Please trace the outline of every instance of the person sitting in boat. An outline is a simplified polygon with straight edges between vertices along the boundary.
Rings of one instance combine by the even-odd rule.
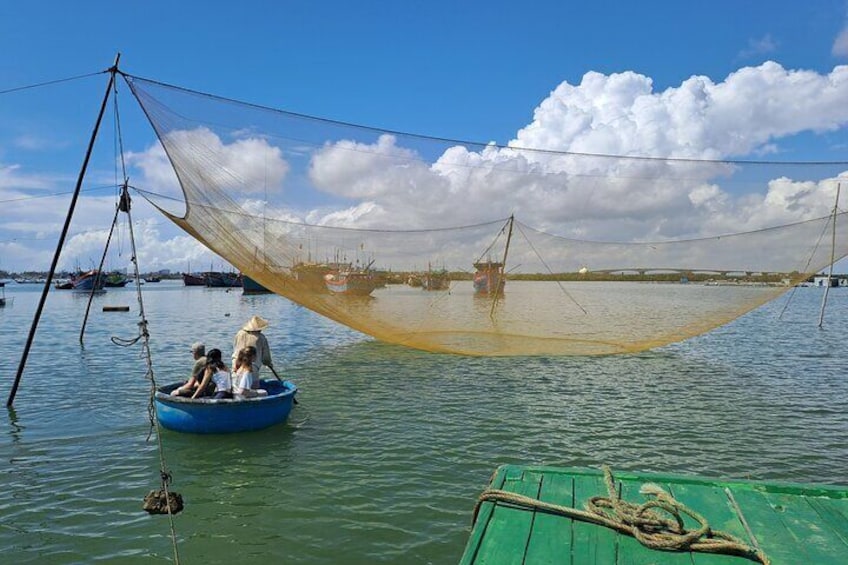
[[[253,316],[237,333],[234,339],[232,360],[235,367],[238,354],[243,349],[247,347],[253,347],[256,353],[252,362],[252,372],[258,376],[260,370],[263,365],[266,366],[273,372],[274,368],[269,345],[267,339],[261,331],[270,324],[265,320],[258,316]]]
[[[267,391],[259,388],[260,381],[257,375],[253,370],[255,359],[257,352],[256,347],[249,346],[241,349],[237,355],[233,370],[233,379],[232,390],[234,399],[244,399],[267,395]]]
[[[210,396],[215,399],[233,398],[232,391],[231,376],[228,367],[223,364],[221,351],[218,349],[211,349],[207,355],[207,362],[203,374],[202,380],[192,396],[193,399],[197,398]]]
[[[189,379],[182,385],[171,392],[171,395],[178,396],[191,396],[195,391],[203,376],[207,361],[205,350],[205,345],[201,342],[196,342],[191,345],[191,352],[195,362]]]

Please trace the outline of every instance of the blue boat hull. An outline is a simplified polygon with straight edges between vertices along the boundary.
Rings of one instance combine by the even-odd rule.
[[[242,280],[243,294],[266,294],[271,293],[271,291],[258,282],[246,275],[242,275]]]
[[[169,392],[183,383],[177,383],[161,387],[157,391],[154,399],[158,421],[164,428],[178,432],[204,434],[224,434],[260,430],[284,422],[292,409],[297,388],[291,381],[279,381],[263,380],[260,387],[268,391],[268,396],[243,400],[223,400],[203,399],[192,400],[188,398],[170,396]]]
[[[81,290],[85,291],[98,290],[103,290],[105,285],[106,278],[97,271],[90,271],[76,277],[71,280],[73,290]]]

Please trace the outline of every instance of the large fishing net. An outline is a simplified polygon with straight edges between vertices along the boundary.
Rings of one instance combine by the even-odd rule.
[[[682,157],[653,158],[570,153],[551,148],[487,145],[383,131],[236,102],[134,77],[126,77],[174,168],[180,187],[148,186],[144,195],[176,224],[262,286],[316,312],[383,341],[431,351],[479,355],[602,354],[639,351],[691,337],[717,327],[782,294],[848,253],[848,236],[841,228],[845,216],[835,206],[839,176],[846,167],[838,163],[780,163],[707,160]],[[745,216],[746,202],[743,197],[735,215],[728,214],[722,200],[743,192],[750,193],[750,209],[775,213]],[[774,207],[762,206],[764,198],[776,200]]]

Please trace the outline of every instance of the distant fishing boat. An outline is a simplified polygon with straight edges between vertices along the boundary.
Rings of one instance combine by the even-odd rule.
[[[154,275],[149,275],[151,276],[144,277],[144,281],[148,283],[158,283],[162,281],[161,277]]]
[[[242,276],[238,273],[212,272],[206,272],[206,287],[223,288],[241,287],[243,284]]]
[[[267,294],[273,292],[261,284],[250,277],[246,275],[242,274],[242,280],[243,294]]]
[[[446,290],[450,288],[450,276],[447,270],[443,268],[434,270],[428,267],[428,271],[421,276],[421,285],[423,289],[429,291]]]
[[[306,262],[298,262],[293,266],[291,270],[294,277],[299,283],[313,291],[321,293],[326,293],[328,289],[325,282],[325,277],[329,274],[338,272],[342,270],[349,269],[350,265],[346,263],[332,262],[328,263]]]
[[[182,273],[183,282],[185,286],[206,286],[206,282],[205,278],[202,274],[192,273]]]
[[[112,272],[107,275],[104,283],[105,287],[121,288],[125,286],[129,283],[128,277],[122,273],[118,272]]]
[[[157,391],[154,398],[158,422],[165,428],[176,432],[203,434],[224,434],[260,430],[286,421],[292,409],[297,389],[291,381],[262,380],[260,387],[268,392],[267,396],[241,400],[204,398],[200,399],[173,396],[169,393],[184,383],[176,383],[161,387]]]
[[[504,292],[505,282],[505,277],[503,271],[504,263],[487,260],[474,263],[475,273],[473,276],[473,286],[475,293],[482,294],[492,294],[496,293],[501,294]]]
[[[848,563],[848,487],[785,484],[756,481],[730,481],[667,475],[610,473],[589,469],[505,465],[499,468],[478,501],[473,527],[460,565],[491,563],[548,563],[569,562],[584,564],[654,563],[744,563],[803,564]],[[702,516],[706,525],[678,507],[681,527],[665,508],[674,508],[663,495]],[[628,534],[630,527],[619,529],[601,523],[620,524],[645,520],[639,531],[642,542]],[[710,553],[698,552],[696,546],[687,545],[682,529],[695,541],[710,547]],[[681,544],[679,550],[667,551],[651,548],[661,542]],[[656,516],[665,521],[660,527],[650,525],[650,520]],[[609,521],[592,521],[603,514]],[[626,517],[616,511],[623,508]],[[699,537],[699,527],[706,528]]]
[[[0,281],[0,307],[5,307],[7,302],[5,295],[5,282]]]
[[[324,277],[326,288],[331,292],[337,294],[360,296],[368,296],[378,287],[378,283],[370,272],[366,271],[336,271],[338,272],[329,273]]]
[[[98,291],[104,290],[105,282],[105,278],[98,270],[94,269],[83,273],[79,273],[71,278],[70,281],[73,290],[78,291],[89,291],[93,290]]]

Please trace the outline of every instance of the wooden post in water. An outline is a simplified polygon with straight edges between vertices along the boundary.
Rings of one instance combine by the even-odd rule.
[[[58,262],[59,257],[67,234],[89,161],[115,78],[120,57],[118,52],[113,66],[108,70],[110,76],[102,103],[95,124],[71,200],[66,218],[47,277],[34,317],[22,355],[13,385],[6,403],[7,407],[11,407],[15,398],[37,328]]]

